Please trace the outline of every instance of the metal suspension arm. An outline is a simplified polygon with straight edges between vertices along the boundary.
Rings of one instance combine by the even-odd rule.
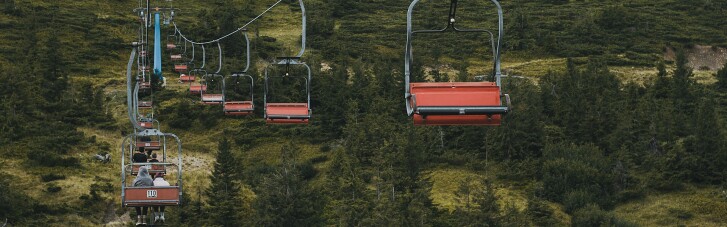
[[[134,47],[131,52],[129,61],[127,65],[127,108],[130,121],[135,130],[138,131],[144,130],[143,127],[139,126],[136,120],[135,100],[135,92],[131,89],[134,87],[139,88],[132,83],[132,70],[134,61],[136,54],[136,50],[139,46],[138,42],[133,44]]]
[[[306,46],[306,26],[307,28],[306,13],[305,7],[303,1],[304,0],[299,0],[299,4],[302,12],[302,23],[301,42],[301,48],[300,52],[295,56],[300,57],[302,57],[303,53],[304,54]]]
[[[219,57],[218,55],[219,62],[217,71],[214,73],[218,75],[222,68],[222,62],[223,54],[220,42],[217,42]]]

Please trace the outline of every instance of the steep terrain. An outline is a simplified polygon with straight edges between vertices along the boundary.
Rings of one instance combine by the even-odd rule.
[[[695,5],[673,0],[617,2],[569,1],[503,1],[506,18],[504,70],[512,78],[524,77],[532,83],[510,83],[520,102],[509,124],[500,129],[436,127],[412,128],[403,111],[400,85],[407,1],[368,1],[306,0],[309,13],[308,50],[304,58],[314,67],[314,122],[309,126],[265,126],[259,110],[254,117],[224,117],[218,107],[201,107],[171,71],[165,71],[169,86],[155,94],[157,112],[164,131],[178,134],[183,142],[185,192],[190,201],[184,209],[172,209],[168,218],[174,225],[219,224],[205,218],[184,222],[178,218],[199,207],[210,216],[215,207],[208,191],[221,139],[229,139],[240,177],[235,181],[243,209],[254,209],[245,225],[280,224],[265,211],[265,202],[275,203],[275,181],[289,161],[283,156],[292,143],[295,147],[294,169],[299,170],[298,195],[317,199],[307,212],[297,200],[290,206],[322,219],[301,223],[372,226],[383,223],[412,223],[424,219],[427,225],[453,225],[491,219],[502,225],[517,223],[528,225],[584,225],[584,217],[598,217],[619,225],[685,225],[714,226],[727,225],[723,182],[708,174],[684,172],[701,164],[686,157],[712,148],[689,149],[704,137],[684,132],[658,136],[656,153],[640,142],[656,140],[639,135],[653,133],[638,124],[651,118],[638,115],[633,122],[609,115],[608,108],[623,105],[660,109],[639,98],[651,92],[652,87],[616,87],[624,101],[595,98],[569,106],[569,101],[584,93],[557,90],[558,86],[580,89],[584,86],[562,83],[553,74],[589,69],[591,60],[609,66],[606,72],[595,70],[599,75],[611,73],[623,83],[650,84],[657,80],[657,63],[666,59],[669,78],[680,70],[674,50],[684,48],[695,71],[693,79],[706,87],[719,82],[715,75],[724,64],[725,31],[727,4],[707,0]],[[102,225],[123,226],[130,224],[129,209],[121,209],[119,171],[121,138],[130,131],[126,110],[125,65],[137,32],[136,1],[39,1],[11,0],[0,3],[0,65],[2,89],[3,133],[0,142],[2,193],[2,202],[30,201],[23,207],[1,208],[0,220],[7,218],[15,225],[86,226]],[[195,40],[208,40],[232,30],[219,20],[232,12],[234,25],[241,25],[274,2],[235,0],[204,1],[175,0],[172,4],[182,10],[175,18],[184,34]],[[449,36],[416,43],[419,64],[451,77],[489,74],[489,49],[475,39]],[[272,57],[296,53],[300,26],[295,2],[274,9],[251,27],[255,77],[261,85],[262,70]],[[548,172],[587,173],[604,178],[571,183],[581,191],[551,192],[557,174],[543,175]],[[494,19],[492,12],[478,14],[485,1],[461,1],[463,21],[483,26]],[[448,3],[436,0],[416,16],[442,18]],[[61,163],[44,164],[26,153],[56,153]],[[223,74],[236,70],[244,61],[231,53],[225,59]],[[39,94],[65,77],[70,85],[59,93]],[[665,134],[699,124],[689,122],[689,126],[650,126]],[[591,152],[593,157],[560,154],[558,149]],[[111,163],[99,163],[92,155],[110,152]],[[578,75],[611,85],[609,78],[591,76],[585,71]],[[608,88],[592,87],[596,98],[610,95]],[[601,186],[604,193],[589,197],[591,184]],[[423,20],[417,26],[439,26],[441,21]],[[50,84],[38,78],[59,72]],[[600,116],[604,122],[589,118],[578,122],[578,116]],[[685,109],[696,109],[707,104],[687,103]],[[592,131],[596,141],[577,136]],[[537,87],[552,84],[552,95]],[[497,141],[526,141],[516,145],[504,145]],[[59,105],[44,105],[59,96]],[[649,178],[678,182],[676,186]],[[57,126],[51,122],[66,122],[67,126]],[[395,195],[388,203],[388,189]],[[571,161],[588,164],[567,166]],[[599,195],[614,201],[598,201]],[[669,176],[652,175],[660,170]],[[725,117],[717,115],[719,126]],[[713,153],[726,149],[722,144]],[[592,202],[601,206],[590,210]],[[491,216],[475,216],[480,211]],[[597,131],[608,126],[610,132]],[[711,116],[705,110],[699,116]],[[486,211],[487,204],[497,205]]]

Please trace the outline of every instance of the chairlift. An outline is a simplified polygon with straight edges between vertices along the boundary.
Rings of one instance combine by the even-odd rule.
[[[201,100],[203,104],[214,105],[223,104],[224,100],[224,86],[225,88],[224,80],[224,76],[219,74],[209,74],[202,76],[202,80],[201,84],[206,88],[200,91]]]
[[[207,90],[207,86],[200,83],[195,84],[194,82],[190,82],[190,85],[189,90],[190,94],[196,95],[201,94]],[[189,76],[193,78],[199,77],[199,75],[203,75],[201,76],[207,75],[207,71],[203,69],[196,69],[191,71],[190,70]]]
[[[492,32],[482,29],[460,29],[455,25],[456,21],[457,0],[451,0],[447,27],[440,30],[412,30],[412,14],[416,4],[421,0],[413,0],[408,9],[407,16],[407,39],[405,55],[405,93],[407,113],[411,116],[415,125],[491,125],[495,126],[501,124],[502,116],[508,113],[510,109],[510,102],[509,95],[501,93],[501,85],[500,52],[503,29],[503,23],[502,8],[497,0],[491,0],[496,7],[498,14],[498,32],[496,42]],[[440,33],[450,32],[465,33],[474,32],[489,33],[493,52],[493,72],[494,82],[410,82],[412,55],[412,39],[415,34]],[[506,106],[502,103],[504,98]]]
[[[265,68],[265,93],[264,97],[265,117],[268,124],[307,124],[311,118],[310,97],[310,93],[311,71],[308,65],[300,61],[300,57],[279,57],[277,62]],[[267,102],[271,92],[269,88],[270,79],[290,79],[293,78],[303,78],[307,97],[307,102],[286,103],[276,102]],[[294,76],[290,75],[289,66],[302,66],[306,68],[308,76]],[[275,76],[269,75],[270,67],[273,66],[284,66],[286,70],[284,74],[279,76]]]
[[[236,73],[229,76],[230,83],[225,83],[226,87],[232,87],[232,91],[236,91],[231,94],[226,95],[225,98],[232,97],[227,100],[224,101],[223,106],[223,110],[225,115],[236,116],[243,116],[252,114],[254,110],[254,80],[252,76],[242,73]],[[240,100],[238,99],[234,99],[234,95],[242,92],[243,87],[247,87],[249,91],[249,99]],[[243,79],[249,79],[250,83],[248,84],[244,83]],[[231,86],[226,85],[231,84]]]
[[[122,144],[121,155],[122,172],[121,173],[121,201],[123,207],[171,206],[177,206],[181,204],[182,190],[182,143],[176,135],[168,133],[163,133],[157,130],[150,129],[144,131],[135,133],[130,135],[125,138]],[[172,146],[169,148],[176,148],[177,152],[176,163],[173,163],[171,158],[167,156],[166,147],[162,150],[160,162],[154,162],[132,163],[132,157],[137,143],[135,139],[139,137],[158,137],[165,141],[169,138],[176,142],[176,146]],[[169,170],[176,170],[177,183],[173,186],[149,186],[139,187],[127,184],[127,177],[136,175],[142,165],[148,167],[150,174],[165,173]],[[166,168],[172,166],[177,168]]]
[[[250,64],[250,41],[245,29],[243,29],[243,35],[246,42],[246,67],[240,72],[234,73],[229,77],[229,82],[225,82],[225,89],[230,87],[232,92],[227,92],[225,96],[225,100],[223,104],[223,111],[225,115],[234,116],[243,116],[252,114],[254,110],[254,78],[247,74]],[[249,91],[249,99],[241,99],[237,97],[242,95],[244,86],[247,87]],[[249,87],[245,86],[244,79],[250,79]],[[228,86],[228,84],[232,85]]]

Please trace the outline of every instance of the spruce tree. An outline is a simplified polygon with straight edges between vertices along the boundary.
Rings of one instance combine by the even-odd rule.
[[[718,81],[715,86],[716,86],[717,89],[722,92],[726,92],[727,90],[727,62],[723,67],[723,68],[718,71],[715,75]]]
[[[257,212],[255,225],[266,226],[312,226],[319,225],[321,221],[320,214],[323,205],[319,199],[319,195],[302,179],[298,162],[299,147],[292,143],[288,143],[282,147],[280,152],[281,162],[276,168],[274,173],[268,175],[258,187],[256,193],[258,197],[254,204]]]
[[[230,145],[227,139],[223,138],[219,143],[217,156],[213,171],[210,177],[210,186],[205,192],[207,198],[208,206],[209,222],[214,225],[223,226],[240,226],[243,222],[238,218],[243,210],[241,210],[242,204],[240,193],[240,189],[237,175],[237,167],[239,164],[230,150]]]

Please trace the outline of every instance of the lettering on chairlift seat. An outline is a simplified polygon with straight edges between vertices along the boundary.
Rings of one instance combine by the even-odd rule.
[[[145,143],[145,146],[151,146],[151,143]]]
[[[147,198],[157,198],[157,190],[147,190]]]

